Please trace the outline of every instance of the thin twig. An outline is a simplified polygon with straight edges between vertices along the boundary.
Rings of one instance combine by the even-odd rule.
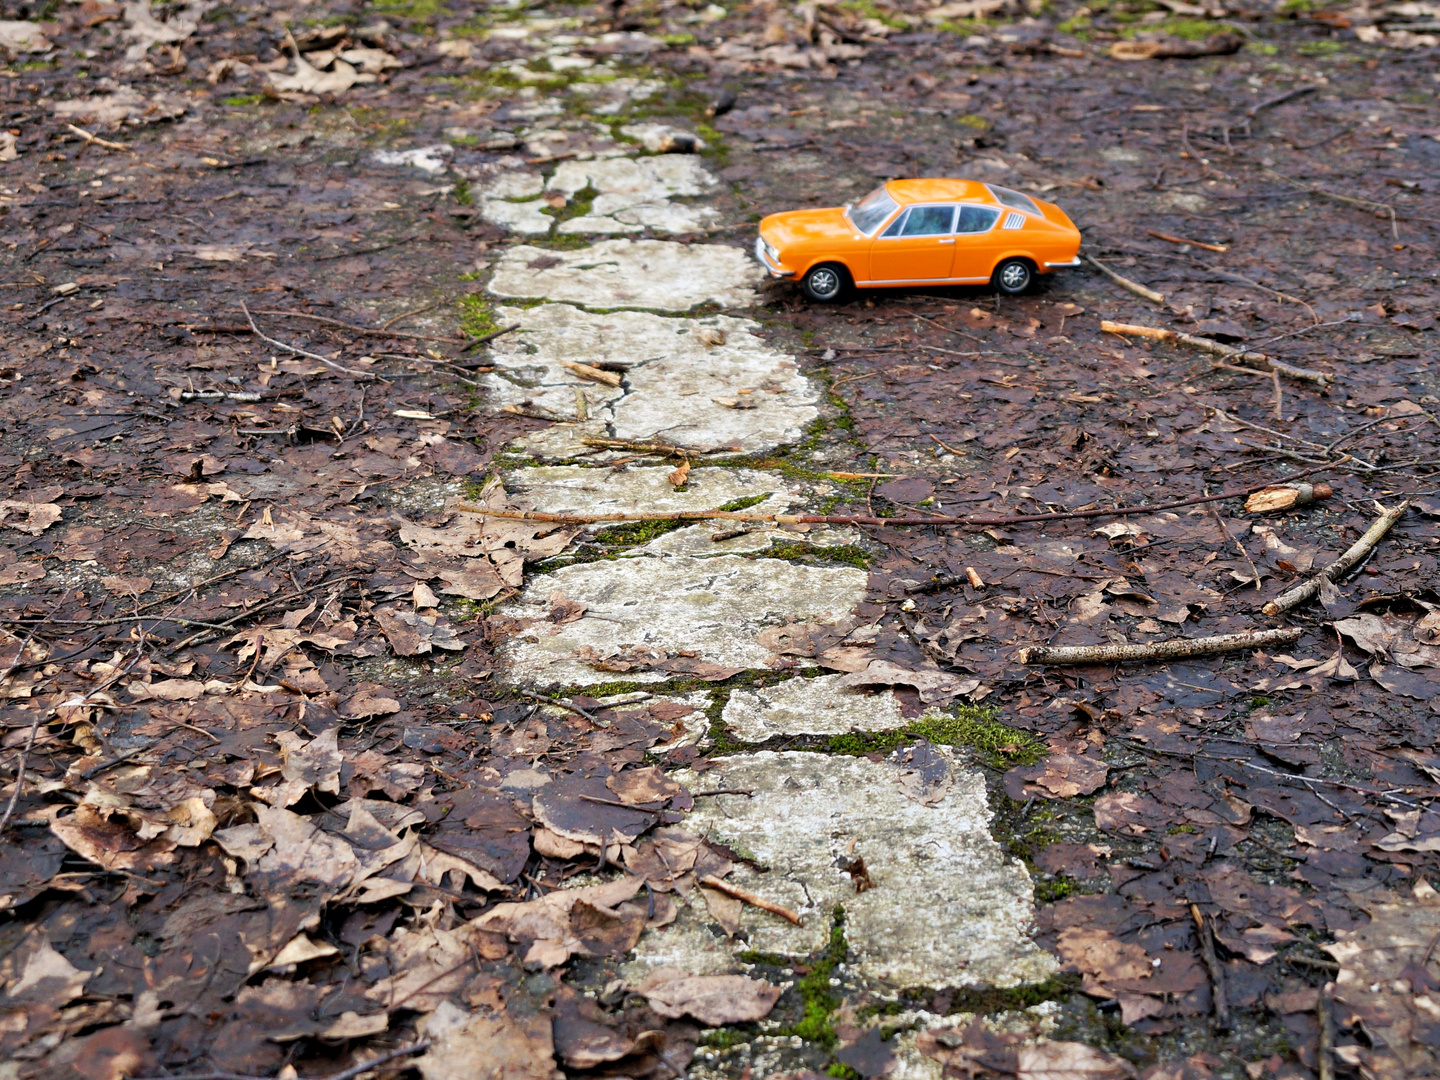
[[[387,330],[383,328],[374,329],[347,323],[337,319],[300,312],[286,310],[256,309],[255,314],[293,318],[310,321],[347,330],[362,336],[411,339],[425,341],[435,341],[461,345],[465,339]]]
[[[1251,570],[1253,582],[1257,591],[1261,589],[1261,579],[1256,566],[1246,549],[1230,531],[1218,511],[1212,508],[1212,512],[1217,524],[1225,538],[1237,548]]]
[[[519,328],[521,324],[517,323],[502,328],[472,340],[463,347],[462,351],[468,352],[501,336],[509,333]]]
[[[351,1080],[392,1060],[420,1053],[432,1046],[430,1040],[422,1040],[386,1052],[342,1071],[327,1075],[315,1080]],[[220,1071],[202,1073],[174,1074],[139,1078],[139,1080],[274,1080],[264,1077]]]
[[[784,906],[766,899],[708,873],[699,879],[699,884],[779,916],[799,927],[804,925],[800,915]]]
[[[524,690],[520,690],[520,694],[533,700],[549,704],[580,716],[598,727],[609,727],[610,723],[599,718],[591,712],[560,699]]]
[[[1132,293],[1155,303],[1164,303],[1164,295],[1123,276],[1088,255],[1084,259],[1123,288]]]
[[[1406,512],[1410,504],[1408,500],[1389,510],[1376,503],[1381,514],[1361,538],[1337,559],[1312,578],[1294,587],[1263,606],[1261,610],[1265,615],[1273,617],[1291,609],[1315,596],[1327,585],[1333,586],[1335,580],[1342,577],[1371,553],[1377,544]]]
[[[66,123],[65,128],[84,139],[87,143],[92,143],[110,149],[133,153],[129,146],[101,138],[73,124]]]
[[[255,336],[277,348],[318,361],[333,369],[347,374],[372,378],[379,378],[375,373],[348,368],[322,355],[299,348],[270,337],[259,330],[247,306],[242,299],[240,306]]]

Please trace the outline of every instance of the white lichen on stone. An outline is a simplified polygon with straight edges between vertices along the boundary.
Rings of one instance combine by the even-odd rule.
[[[868,574],[856,568],[802,566],[775,559],[750,559],[730,555],[707,559],[647,558],[596,562],[565,567],[530,580],[518,601],[501,609],[504,617],[537,621],[502,646],[499,657],[506,677],[516,682],[588,685],[615,679],[616,673],[596,668],[586,660],[615,656],[627,646],[640,646],[674,655],[686,652],[713,663],[744,669],[763,668],[774,656],[757,638],[764,627],[799,621],[833,621],[851,613],[864,598]],[[572,623],[554,624],[546,618],[557,592],[571,602],[587,604],[587,614]],[[641,668],[624,674],[625,679],[657,682],[670,676],[665,672]]]
[[[746,948],[801,957],[825,948],[834,906],[843,904],[850,965],[861,975],[902,987],[1003,986],[1042,981],[1057,970],[1056,960],[1032,941],[1033,892],[1024,864],[1007,858],[987,830],[991,815],[981,772],[958,764],[951,790],[937,806],[926,807],[899,794],[896,765],[866,759],[802,752],[762,752],[722,759],[702,776],[674,775],[694,789],[742,789],[752,796],[716,796],[699,800],[685,827],[742,851],[769,869],[764,874],[741,864],[730,877],[734,883],[803,914],[803,928],[747,905],[742,912],[740,938],[729,946],[708,927],[712,921],[698,897],[673,926],[643,936],[625,976],[636,980],[653,967],[670,964],[695,973],[733,970],[735,953]],[[863,857],[874,887],[858,894],[839,861]]]
[[[734,447],[739,452],[755,452],[800,439],[806,425],[818,417],[818,392],[791,357],[772,348],[756,335],[758,323],[725,315],[701,319],[677,319],[641,312],[591,313],[567,304],[545,304],[526,309],[501,306],[495,316],[502,325],[519,324],[521,328],[496,340],[489,353],[498,370],[482,379],[491,407],[530,405],[567,419],[576,415],[576,390],[584,394],[595,434],[635,441],[659,438],[676,445],[703,450]],[[624,368],[621,387],[591,380],[562,365],[562,361]],[[588,452],[567,440],[556,457]]]
[[[671,241],[612,239],[576,251],[549,251],[525,245],[509,248],[500,259],[489,287],[496,296],[570,302],[600,308],[638,308],[683,312],[707,301],[725,307],[749,307],[757,301],[753,289],[763,278],[759,267],[743,249],[719,245],[686,245]]]
[[[672,466],[638,466],[621,471],[571,466],[549,466],[513,470],[503,478],[507,490],[529,501],[535,510],[548,513],[596,514],[641,511],[657,513],[711,510],[746,497],[762,496],[766,501],[753,508],[758,514],[785,510],[799,493],[797,485],[777,475],[748,469],[697,467],[689,472],[684,490],[677,490],[669,480]],[[596,529],[607,527],[602,523],[595,524]]]
[[[554,218],[542,212],[549,209],[548,204],[540,197],[544,189],[544,178],[537,172],[522,170],[512,170],[499,173],[482,184],[477,193],[477,204],[482,220],[526,235],[543,235],[548,233],[554,224]]]
[[[839,685],[840,675],[824,675],[812,679],[794,678],[772,687],[733,691],[721,717],[732,735],[747,742],[762,742],[776,735],[814,734],[825,735],[892,730],[904,726],[898,699],[888,690],[876,693],[851,689]]]
[[[696,158],[681,153],[635,159],[626,157],[563,162],[545,187],[572,199],[587,188],[596,192],[587,214],[564,221],[558,230],[563,233],[613,233],[636,232],[648,228],[658,232],[680,233],[705,228],[719,216],[713,208],[672,204],[671,198],[703,195],[718,184]]]

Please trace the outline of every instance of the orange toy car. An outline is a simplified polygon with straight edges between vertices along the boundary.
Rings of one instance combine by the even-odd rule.
[[[850,284],[860,288],[915,285],[992,283],[1002,294],[1017,295],[1029,289],[1037,275],[1079,265],[1080,233],[1060,207],[1003,187],[961,179],[912,179],[889,181],[858,202],[837,208],[791,211],[767,216],[761,221],[754,254],[772,276],[796,280],[810,299],[829,303],[840,298]]]

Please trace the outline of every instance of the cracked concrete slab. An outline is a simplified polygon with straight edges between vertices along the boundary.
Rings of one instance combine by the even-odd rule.
[[[545,466],[513,470],[503,478],[507,490],[530,501],[536,510],[548,513],[667,512],[710,510],[743,498],[765,495],[765,502],[752,508],[757,512],[781,512],[799,496],[799,486],[778,475],[747,469],[704,467],[691,469],[684,491],[676,490],[668,479],[673,466],[635,466],[624,471],[574,466]],[[593,528],[605,528],[603,522]]]
[[[800,439],[806,426],[818,417],[818,390],[801,374],[794,359],[768,345],[754,333],[760,326],[751,320],[725,316],[682,320],[641,312],[592,313],[564,304],[544,304],[531,308],[499,307],[495,316],[503,324],[520,323],[520,330],[497,340],[489,352],[498,369],[483,379],[492,408],[525,404],[568,418],[576,415],[576,389],[585,394],[589,416],[607,429],[596,433],[638,442],[660,436],[670,443],[696,449],[735,448],[740,452],[755,452]],[[624,368],[622,387],[613,387],[581,377],[561,361]],[[568,441],[559,457],[589,452],[586,447],[576,451]]]
[[[779,544],[802,543],[819,548],[844,546],[858,544],[863,537],[853,529],[817,526],[804,533],[762,523],[734,523],[733,530],[722,520],[699,523],[669,532],[634,550],[635,554],[703,557],[730,552],[759,553]],[[737,529],[745,529],[737,535],[729,535]],[[716,540],[717,535],[725,538]]]
[[[763,873],[741,864],[728,880],[803,915],[803,928],[747,905],[742,911],[740,935],[727,945],[697,895],[672,926],[644,934],[623,974],[633,981],[662,964],[701,974],[733,970],[736,952],[749,949],[800,957],[825,947],[834,905],[844,905],[850,965],[862,976],[904,987],[1008,986],[1044,980],[1057,971],[1057,960],[1032,941],[1033,893],[1029,876],[1022,863],[1007,858],[987,830],[991,815],[982,773],[957,762],[953,785],[943,801],[931,808],[900,795],[895,764],[807,752],[763,752],[720,759],[701,776],[673,774],[692,788],[749,790],[752,796],[717,796],[699,801],[684,826],[745,853],[770,869]],[[862,856],[875,887],[859,894],[838,860]]]
[[[497,174],[480,186],[478,206],[482,220],[523,234],[536,235],[547,235],[556,220],[542,211],[550,208],[540,196],[544,189],[544,178],[536,171],[508,171]]]
[[[537,684],[589,685],[614,679],[616,673],[595,668],[584,657],[612,657],[631,644],[674,654],[684,651],[716,664],[749,669],[764,667],[774,655],[756,639],[763,628],[790,622],[835,620],[851,613],[865,596],[868,573],[852,567],[806,567],[779,560],[725,555],[709,559],[647,558],[602,561],[565,567],[530,580],[518,601],[500,610],[503,617],[536,621],[502,646],[498,658],[509,680]],[[556,592],[589,609],[581,619],[565,624],[549,623],[547,616]],[[668,679],[666,672],[641,669],[625,673],[624,678],[645,682]]]
[[[801,485],[774,474],[754,470],[707,467],[692,468],[684,491],[677,491],[669,481],[672,465],[632,467],[623,471],[581,466],[542,466],[515,470],[505,476],[505,487],[543,512],[585,514],[642,511],[661,513],[715,509],[748,497],[763,496],[765,500],[746,509],[759,513],[785,513],[807,494],[830,494],[829,485],[808,491]],[[764,523],[742,523],[714,519],[671,531],[624,554],[631,555],[707,556],[764,551],[777,542],[803,542],[820,548],[858,543],[861,538],[855,530],[816,527],[794,532]],[[603,521],[591,527],[592,532],[608,527]]]
[[[660,232],[681,233],[706,228],[718,218],[718,213],[710,207],[671,204],[671,198],[700,196],[717,186],[717,181],[695,158],[680,153],[641,158],[622,157],[561,163],[545,187],[571,198],[588,187],[597,193],[587,214],[561,223],[560,233],[616,233],[642,231],[646,227]]]
[[[548,251],[524,244],[508,249],[498,262],[488,289],[496,296],[570,302],[598,308],[638,308],[680,312],[707,302],[730,308],[749,307],[758,300],[753,288],[763,279],[761,269],[743,249],[719,245],[686,245],[671,241],[612,239],[576,251]]]
[[[839,685],[842,675],[824,675],[812,679],[795,678],[771,687],[734,691],[723,709],[722,719],[732,734],[747,742],[762,742],[776,735],[814,734],[819,735],[845,734],[854,731],[881,731],[897,729],[904,725],[899,703],[890,690],[870,694]]]

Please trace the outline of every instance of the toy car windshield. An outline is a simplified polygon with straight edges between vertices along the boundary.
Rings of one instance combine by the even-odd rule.
[[[860,233],[869,235],[898,208],[898,204],[890,196],[883,185],[874,190],[857,204],[849,208],[847,214],[851,222]]]

